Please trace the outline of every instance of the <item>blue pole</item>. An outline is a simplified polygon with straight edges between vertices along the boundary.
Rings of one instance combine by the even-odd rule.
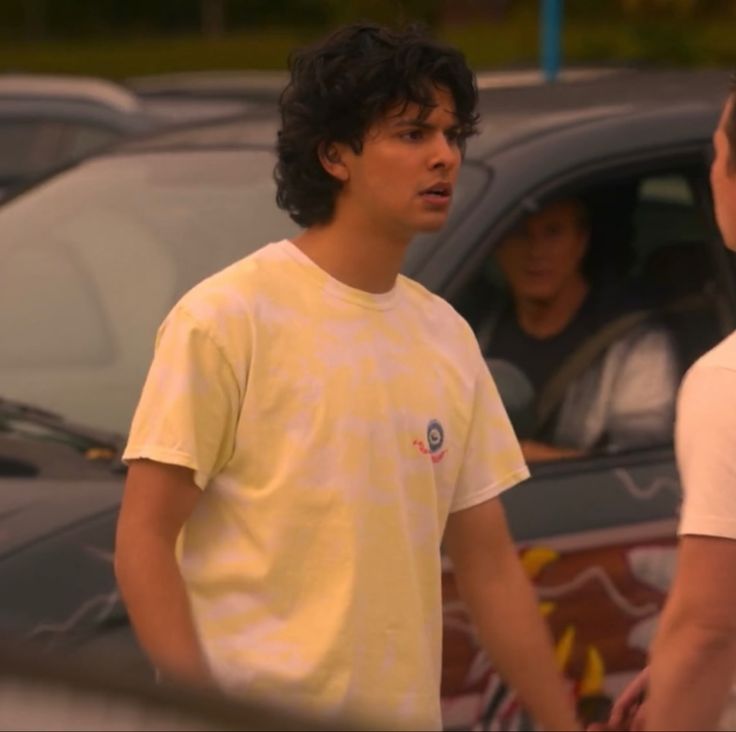
[[[563,0],[541,0],[542,5],[540,34],[541,38],[541,46],[542,68],[545,81],[554,82],[560,70],[561,58],[561,33],[563,9]]]

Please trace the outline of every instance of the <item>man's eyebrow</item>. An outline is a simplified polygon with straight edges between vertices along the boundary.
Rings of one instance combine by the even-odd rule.
[[[430,130],[441,127],[439,125],[433,124],[418,118],[407,118],[399,118],[393,121],[391,127],[400,127],[404,126]],[[460,127],[459,121],[455,121],[444,129],[456,129]]]
[[[430,129],[435,126],[421,119],[417,118],[411,118],[403,117],[395,119],[392,123],[392,126],[396,127],[403,126],[409,126],[421,128],[426,129]]]

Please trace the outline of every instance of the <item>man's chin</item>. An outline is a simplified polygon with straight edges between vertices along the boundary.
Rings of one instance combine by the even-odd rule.
[[[554,294],[544,291],[531,291],[523,293],[522,297],[524,300],[537,307],[543,307],[550,303],[554,298]]]
[[[447,217],[444,217],[442,220],[421,222],[416,228],[416,234],[424,234],[433,233],[441,230],[447,224]]]

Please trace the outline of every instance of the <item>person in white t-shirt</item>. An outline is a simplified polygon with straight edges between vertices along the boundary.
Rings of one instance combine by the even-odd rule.
[[[688,371],[681,386],[677,405],[675,448],[684,496],[679,527],[680,540],[676,572],[650,652],[650,665],[617,700],[607,729],[695,730],[736,729],[736,698],[731,691],[736,677],[736,519],[736,333],[730,335],[702,357]],[[713,141],[715,155],[710,171],[716,218],[726,247],[736,253],[736,90],[727,99]]]
[[[154,358],[136,411],[124,457],[130,466],[118,526],[115,566],[119,584],[140,643],[163,676],[329,718],[381,720],[391,728],[440,728],[441,541],[453,563],[458,582],[493,661],[544,729],[572,729],[576,723],[571,700],[554,659],[552,645],[506,525],[499,493],[529,476],[520,449],[471,329],[447,303],[398,273],[403,255],[414,234],[439,229],[446,220],[466,138],[475,131],[477,95],[474,79],[461,54],[412,28],[396,31],[365,24],[346,27],[292,58],[290,82],[282,95],[277,169],[278,202],[305,231],[294,239],[272,243],[195,286],[175,306],[159,330]]]

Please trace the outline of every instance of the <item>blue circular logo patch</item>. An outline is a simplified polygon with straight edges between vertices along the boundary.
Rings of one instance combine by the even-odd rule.
[[[427,430],[427,441],[430,452],[435,453],[441,448],[444,442],[444,431],[442,425],[436,420],[431,420],[428,425]]]

